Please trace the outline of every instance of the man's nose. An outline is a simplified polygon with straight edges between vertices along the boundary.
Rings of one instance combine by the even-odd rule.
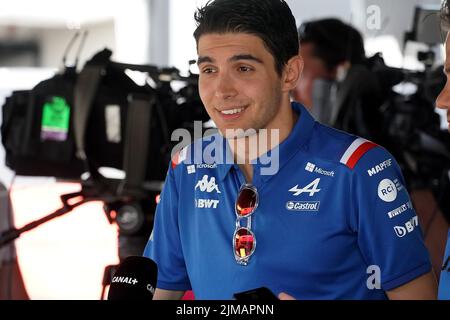
[[[445,109],[449,109],[450,103],[450,85],[448,81],[440,93],[436,100],[436,105],[438,108]]]
[[[223,72],[217,76],[217,83],[215,92],[215,96],[220,99],[228,99],[237,95],[237,92],[235,84],[232,78],[229,74],[228,72]]]

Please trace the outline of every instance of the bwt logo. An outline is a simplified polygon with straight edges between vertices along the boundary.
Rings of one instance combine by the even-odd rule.
[[[418,225],[418,218],[419,217],[415,216],[406,222],[404,226],[396,226],[395,225],[394,230],[397,236],[401,238],[405,236],[409,233],[413,232],[414,230]]]
[[[369,276],[366,282],[366,285],[369,290],[380,289],[381,289],[381,271],[379,266],[377,265],[371,265],[367,267],[366,272]]]
[[[212,208],[216,209],[219,203],[219,200],[209,199],[194,199],[195,201],[195,207],[198,208],[204,208],[209,209],[207,208]]]

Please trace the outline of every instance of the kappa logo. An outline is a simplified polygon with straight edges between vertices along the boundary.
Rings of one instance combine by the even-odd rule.
[[[405,236],[409,233],[413,232],[414,230],[418,225],[418,218],[419,217],[415,216],[406,222],[404,226],[395,226],[394,229],[395,232],[398,237],[401,238]]]
[[[305,168],[306,171],[317,173],[322,175],[331,176],[329,177],[334,177],[335,172],[333,171],[329,171],[323,170],[323,169],[316,166],[315,164],[308,162]]]
[[[200,189],[200,191],[205,192],[211,193],[211,192],[215,191],[220,194],[221,193],[215,181],[215,177],[208,178],[208,175],[204,175],[202,179],[203,180],[198,181],[195,187],[195,190]]]
[[[196,208],[207,209],[212,208],[216,209],[219,203],[219,200],[209,199],[194,199]]]
[[[299,188],[298,185],[295,186],[288,190],[293,193],[294,196],[298,196],[303,193],[309,193],[309,196],[313,196],[313,195],[321,190],[322,189],[318,189],[319,181],[320,183],[320,178],[318,178],[303,188]]]

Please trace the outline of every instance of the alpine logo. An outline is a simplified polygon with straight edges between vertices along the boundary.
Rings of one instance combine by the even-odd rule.
[[[320,206],[320,201],[288,201],[286,204],[286,209],[290,211],[318,211]]]
[[[367,171],[368,175],[371,176],[375,175],[387,168],[391,166],[392,164],[392,159],[388,159],[386,160],[372,168],[368,170]]]
[[[300,189],[298,185],[296,185],[290,189],[288,190],[293,193],[294,196],[298,196],[303,193],[309,193],[309,196],[315,196],[313,195],[321,190],[322,189],[318,189],[319,181],[320,183],[320,178],[317,178],[306,186]]]
[[[219,203],[219,200],[209,199],[195,199],[195,207],[198,208],[202,208],[207,209],[212,208],[216,209]]]
[[[203,180],[198,181],[195,187],[195,190],[200,189],[200,191],[205,192],[212,193],[210,192],[216,191],[217,193],[221,193],[219,190],[218,186],[215,181],[215,177],[210,177],[212,178],[208,179],[208,175],[204,175],[202,179]]]
[[[128,277],[116,276],[112,278],[112,283],[125,283],[135,285],[139,281],[134,278]]]
[[[329,171],[323,170],[323,169],[316,166],[315,164],[308,162],[305,168],[306,171],[317,173],[322,175],[331,176],[329,177],[334,177],[335,172],[333,171]]]
[[[413,232],[413,231],[418,225],[418,218],[419,217],[415,216],[412,218],[407,222],[406,222],[404,226],[395,226],[394,229],[395,232],[398,237],[401,238],[408,234],[409,233]]]

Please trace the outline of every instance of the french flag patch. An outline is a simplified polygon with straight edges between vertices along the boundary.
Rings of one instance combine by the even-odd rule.
[[[353,169],[362,156],[366,153],[373,148],[378,145],[374,143],[362,138],[357,138],[347,149],[340,160],[341,163],[345,165],[351,169]]]

